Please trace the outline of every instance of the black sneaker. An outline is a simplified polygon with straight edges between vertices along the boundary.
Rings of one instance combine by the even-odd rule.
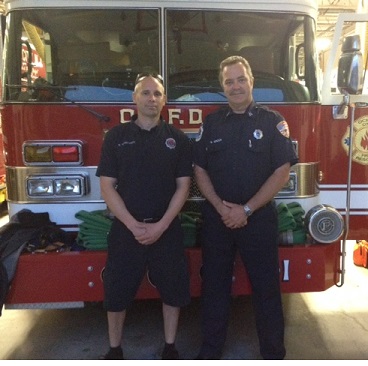
[[[117,348],[110,348],[109,352],[104,355],[102,355],[98,358],[101,360],[123,360],[124,358],[122,349],[119,347],[115,347]]]
[[[162,360],[178,360],[179,358],[179,354],[175,347],[174,343],[173,345],[165,345],[165,346],[162,353]]]

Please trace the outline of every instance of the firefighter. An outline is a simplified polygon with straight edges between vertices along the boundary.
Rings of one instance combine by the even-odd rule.
[[[183,242],[183,235],[178,215],[188,196],[192,170],[191,149],[189,140],[184,133],[161,119],[160,114],[166,100],[162,77],[155,74],[140,74],[137,78],[133,98],[137,108],[137,113],[129,123],[120,124],[108,132],[104,141],[100,163],[96,174],[100,177],[101,192],[106,204],[115,217],[108,238],[108,257],[104,274],[105,306],[107,311],[110,351],[101,359],[123,359],[122,334],[127,307],[132,303],[147,269],[151,280],[157,288],[163,303],[162,307],[164,324],[165,345],[161,359],[179,359],[175,344],[180,308],[190,303],[189,276]]]
[[[252,288],[252,295],[261,355],[265,359],[281,359],[285,358],[284,335],[284,322],[279,277],[277,215],[273,198],[289,180],[289,167],[298,161],[290,137],[287,123],[280,114],[254,102],[252,93],[254,80],[249,63],[241,56],[231,56],[221,62],[219,78],[229,105],[207,116],[204,122],[194,145],[194,173],[199,189],[206,199],[203,206],[202,248],[203,252],[202,315],[202,346],[196,359],[220,359],[226,338],[230,309],[233,268],[236,250],[239,252],[248,273]]]

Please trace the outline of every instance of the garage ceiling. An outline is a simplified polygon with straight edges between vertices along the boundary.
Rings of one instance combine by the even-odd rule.
[[[359,6],[363,6],[368,0],[318,0],[318,9],[317,32],[317,38],[325,38],[332,39],[334,31],[337,18],[340,13],[349,13],[356,12]]]

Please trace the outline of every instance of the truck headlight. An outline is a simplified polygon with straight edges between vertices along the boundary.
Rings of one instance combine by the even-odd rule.
[[[77,196],[82,196],[86,194],[87,190],[87,181],[85,176],[81,175],[62,176],[56,175],[58,176],[31,176],[27,178],[27,192],[28,196],[33,197],[46,197],[50,198],[52,196],[56,197]]]
[[[27,187],[28,195],[31,196],[51,196],[54,194],[53,181],[52,179],[29,179],[27,182]]]

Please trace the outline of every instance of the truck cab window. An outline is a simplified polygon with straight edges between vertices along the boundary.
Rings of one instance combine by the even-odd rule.
[[[299,52],[299,58],[297,63],[294,56],[298,45],[303,44],[306,31],[313,28],[313,22],[308,17],[293,15],[284,16],[259,13],[259,14],[228,11],[219,11],[175,10],[166,13],[167,54],[168,94],[169,100],[192,102],[225,102],[218,79],[218,68],[221,61],[230,55],[241,55],[249,61],[255,77],[254,96],[257,102],[307,102],[318,99],[314,84],[308,81],[316,77],[313,50],[308,49],[303,53]],[[307,61],[310,65],[308,69],[311,74],[300,77],[301,73],[297,68],[298,64],[304,66]]]
[[[80,101],[102,102],[117,101],[132,101],[132,92],[136,75],[141,71],[160,73],[159,10],[90,10],[54,10],[35,11],[24,10],[11,13],[9,27],[15,28],[16,32],[11,31],[12,39],[6,39],[16,46],[8,48],[7,66],[13,71],[5,73],[6,100],[28,102],[57,102]]]

